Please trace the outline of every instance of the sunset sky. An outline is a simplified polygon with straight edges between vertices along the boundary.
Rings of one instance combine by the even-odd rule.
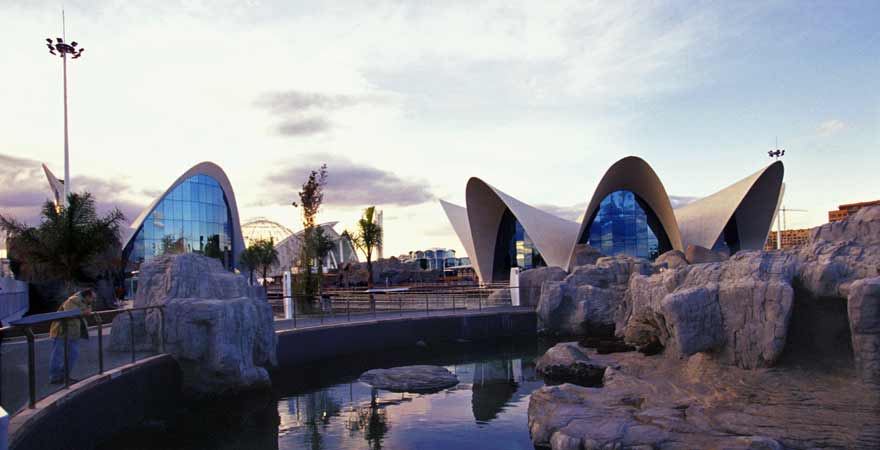
[[[671,195],[685,198],[709,195],[770,163],[766,153],[778,144],[786,150],[786,207],[806,210],[788,215],[789,228],[818,226],[838,204],[880,199],[880,1],[664,2],[381,2],[201,1],[65,1],[67,37],[86,49],[82,58],[69,63],[71,169],[74,189],[93,191],[104,209],[116,204],[130,219],[193,164],[210,159],[224,168],[235,187],[243,221],[261,215],[295,229],[301,228],[299,212],[290,205],[309,170],[327,162],[330,177],[319,221],[340,220],[339,231],[352,225],[363,207],[375,204],[385,211],[386,256],[438,245],[462,250],[437,200],[463,204],[466,179],[475,175],[521,200],[575,220],[604,172],[616,159],[637,154],[653,166]],[[0,100],[0,212],[36,223],[40,203],[50,195],[39,163],[63,176],[61,60],[48,54],[44,39],[61,35],[61,1],[7,1],[0,3]]]

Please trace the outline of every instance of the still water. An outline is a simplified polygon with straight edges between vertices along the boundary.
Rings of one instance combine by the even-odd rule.
[[[179,414],[173,423],[153,425],[106,443],[101,449],[136,450],[151,448],[188,450],[215,449],[401,449],[478,449],[533,450],[526,421],[530,393],[544,384],[535,371],[535,360],[548,345],[532,342],[502,342],[478,347],[466,344],[444,349],[414,350],[385,355],[371,355],[326,362],[316,366],[280,372],[273,375],[276,392],[266,399],[243,398],[226,405],[226,412],[237,411],[234,415],[224,414],[219,405],[204,405]],[[358,374],[370,368],[399,366],[410,364],[434,364],[444,366],[460,379],[458,386],[430,394],[393,393],[377,390],[357,381]]]

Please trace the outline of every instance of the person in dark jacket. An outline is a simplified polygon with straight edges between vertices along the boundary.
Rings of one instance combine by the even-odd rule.
[[[52,341],[52,351],[50,359],[50,383],[57,384],[64,382],[64,356],[65,336],[67,336],[68,350],[68,374],[72,372],[79,353],[79,339],[88,339],[88,331],[83,318],[79,317],[52,322],[50,329],[50,337]],[[86,289],[71,296],[62,304],[58,311],[78,310],[85,315],[91,314],[91,308],[97,296],[92,289]]]

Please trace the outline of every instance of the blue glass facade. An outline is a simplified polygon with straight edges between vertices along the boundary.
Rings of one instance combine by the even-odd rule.
[[[614,255],[621,254],[644,258],[652,260],[671,247],[656,217],[647,205],[643,202],[631,191],[622,190],[611,193],[602,200],[595,214],[594,218],[579,242],[586,243],[606,255]]]
[[[143,262],[165,253],[178,253],[195,252],[221,259],[227,268],[231,268],[233,259],[232,222],[228,202],[219,183],[210,176],[198,174],[186,179],[166,195],[148,215],[122,254],[130,266],[136,266]]]
[[[510,275],[510,269],[515,266],[525,270],[546,265],[538,250],[522,226],[510,211],[506,210],[502,217],[498,233],[496,238],[495,255],[493,269],[493,277],[494,281],[508,280]]]

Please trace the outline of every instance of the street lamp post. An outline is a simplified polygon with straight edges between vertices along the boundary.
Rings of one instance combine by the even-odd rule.
[[[777,206],[777,231],[776,248],[781,250],[781,243],[782,239],[781,232],[781,217],[782,212],[780,210],[781,200]],[[775,150],[768,151],[768,156],[778,161],[785,154],[785,150],[778,148],[778,141]]]
[[[67,205],[70,192],[69,148],[68,129],[68,113],[67,90],[67,54],[71,55],[72,59],[76,59],[82,56],[84,49],[81,47],[77,49],[77,42],[66,43],[64,38],[59,37],[54,41],[50,38],[46,39],[49,50],[52,55],[60,56],[63,62],[63,91],[64,113],[64,205]]]

